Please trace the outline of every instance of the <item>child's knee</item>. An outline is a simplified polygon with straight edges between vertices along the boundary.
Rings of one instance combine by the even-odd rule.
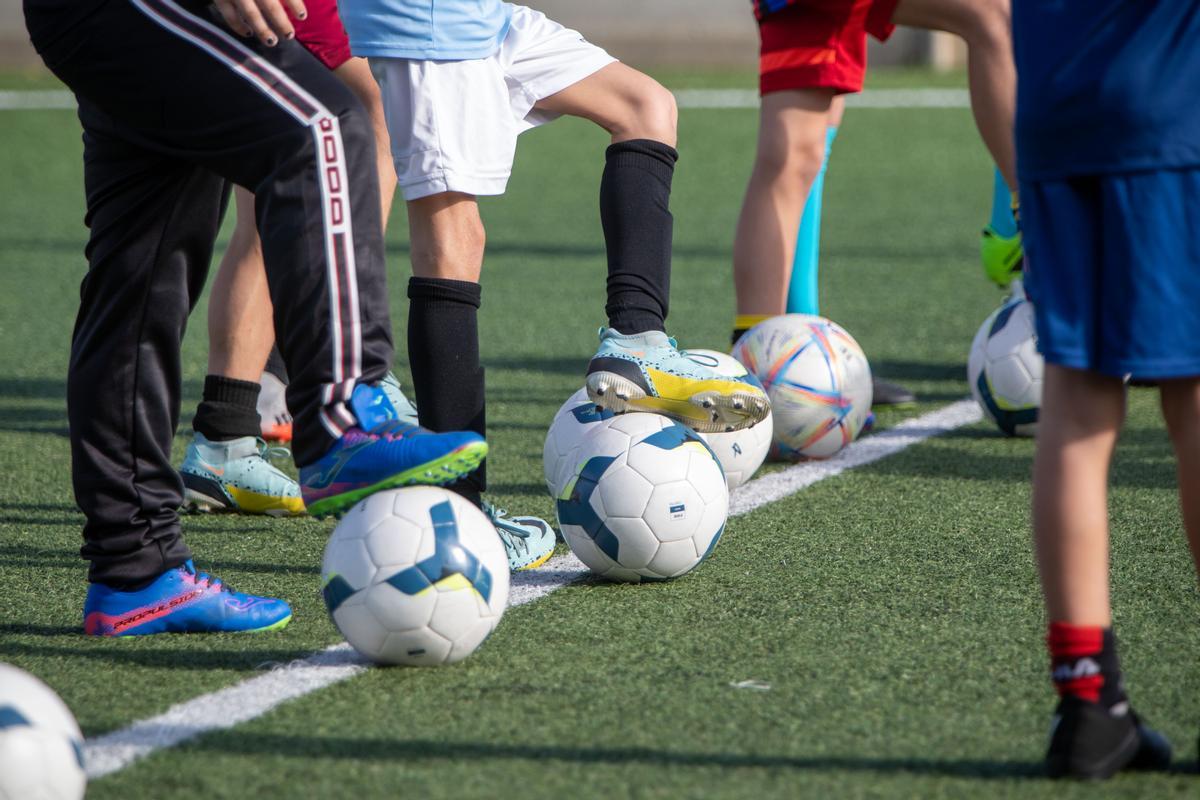
[[[973,0],[964,4],[959,25],[961,29],[957,33],[965,39],[969,45],[1001,47],[1007,50],[1011,48],[1011,29],[1010,0]]]
[[[650,139],[666,143],[673,146],[676,141],[677,121],[678,115],[676,102],[673,94],[647,75],[642,80],[636,91],[629,96],[622,126],[623,130],[613,131],[615,137],[623,139]]]
[[[757,155],[755,170],[770,180],[797,186],[811,186],[819,173],[825,157],[825,138],[807,137],[798,137],[783,135],[762,143]]]

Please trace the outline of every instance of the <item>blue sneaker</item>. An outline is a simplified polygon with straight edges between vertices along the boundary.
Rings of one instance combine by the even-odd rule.
[[[679,351],[675,340],[658,330],[629,336],[608,327],[600,330],[601,346],[588,365],[586,382],[589,398],[599,407],[617,413],[640,411],[667,415],[700,432],[727,432],[749,427],[763,420],[770,411],[769,401],[763,388],[746,379],[725,376],[706,364]]]
[[[184,487],[185,509],[204,512],[234,512],[275,516],[293,516],[305,514],[305,508],[297,482],[268,462],[267,456],[290,454],[285,448],[270,448],[260,439],[250,436],[222,442],[211,442],[198,431],[188,447],[180,471]]]
[[[400,420],[382,388],[363,384],[357,387],[352,398],[352,405],[362,427],[351,428],[317,461],[300,469],[301,494],[310,515],[319,517],[342,512],[366,496],[386,489],[412,485],[445,485],[466,476],[476,469],[487,454],[487,444],[479,434],[472,432],[435,433]]]
[[[553,554],[557,538],[554,529],[545,521],[539,518],[528,516],[509,517],[508,512],[483,500],[482,509],[492,522],[506,550],[511,572],[533,569],[545,563]]]
[[[282,600],[233,592],[218,579],[197,572],[190,560],[179,567],[166,571],[150,585],[138,591],[119,591],[101,584],[90,584],[84,607],[84,633],[99,636],[126,636],[162,633],[251,632],[277,630],[286,626],[293,616],[290,606]]]

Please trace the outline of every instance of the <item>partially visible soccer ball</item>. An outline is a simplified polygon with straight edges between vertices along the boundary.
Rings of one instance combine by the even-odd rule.
[[[508,603],[509,569],[506,553],[491,521],[475,506],[457,494],[441,488],[421,486],[377,492],[355,505],[337,525],[326,547],[322,568],[322,594],[335,624],[349,643],[369,660],[386,664],[435,665],[457,662],[474,652],[497,625]]]
[[[612,580],[635,582],[679,577],[696,567],[709,554],[723,533],[728,511],[728,488],[718,459],[695,432],[661,415],[628,412],[611,420],[585,438],[584,459],[556,503],[559,523],[570,549],[593,571]]]
[[[873,392],[870,366],[862,350],[850,334],[834,322],[821,317],[801,314],[788,314],[766,320],[747,331],[736,343],[732,355],[761,381],[771,401],[773,420],[773,443],[771,455],[777,459],[825,458],[834,455],[858,436],[870,412]]]
[[[1036,429],[1041,398],[1044,362],[1038,351],[1033,306],[1023,296],[1016,296],[1007,301],[986,319],[974,338],[968,360],[968,380],[973,396],[987,416],[992,419],[1003,432],[1011,436],[1034,436]]]
[[[32,675],[8,664],[0,664],[0,800],[63,800],[83,798],[87,779],[83,762],[83,736],[71,712],[54,691]]]
[[[773,425],[771,412],[769,410],[766,419],[751,427],[729,432],[701,433],[701,437],[708,443],[720,462],[726,477],[728,487],[731,491],[749,480],[765,461],[771,445]],[[695,349],[685,351],[688,357],[699,361],[724,376],[735,378],[748,378],[752,382],[761,386],[757,378],[750,374],[742,364],[730,355],[713,350]]]
[[[553,497],[557,497],[577,466],[584,437],[601,422],[612,419],[614,415],[612,411],[599,409],[588,397],[586,388],[580,388],[558,410],[548,431],[543,450],[544,475],[548,492]]]

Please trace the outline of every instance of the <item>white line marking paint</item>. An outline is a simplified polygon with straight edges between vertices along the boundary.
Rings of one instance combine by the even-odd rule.
[[[963,89],[927,88],[908,89],[876,89],[857,94],[846,95],[846,106],[854,108],[885,109],[943,108],[960,109],[969,108],[969,92]],[[759,97],[757,90],[743,89],[683,89],[673,91],[680,109],[758,109]]]
[[[0,90],[0,110],[74,110],[77,106],[72,92],[61,90],[37,91],[31,90]]]
[[[964,89],[942,88],[913,88],[909,89],[872,89],[859,94],[847,95],[847,105],[853,108],[888,109],[941,108],[960,109],[969,108],[969,93]],[[757,91],[749,89],[681,89],[674,92],[679,108],[704,110],[723,109],[757,109],[760,102]],[[56,90],[40,91],[24,90],[0,90],[0,110],[73,110],[76,106],[74,98],[70,91]]]
[[[176,705],[159,715],[86,741],[84,747],[88,778],[92,780],[111,774],[158,750],[169,748],[209,732],[227,729],[262,716],[280,704],[346,680],[368,669],[368,664],[344,642],[218,691]],[[857,441],[829,460],[798,464],[747,483],[731,495],[730,516],[742,515],[795,494],[820,481],[893,455],[915,444],[980,420],[982,414],[974,401],[967,399],[906,421],[890,429]],[[557,555],[539,569],[512,575],[509,608],[531,603],[588,575],[588,570],[573,554]]]

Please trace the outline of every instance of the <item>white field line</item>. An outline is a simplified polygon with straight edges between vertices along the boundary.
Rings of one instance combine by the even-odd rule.
[[[111,774],[160,749],[169,748],[206,733],[230,728],[261,716],[282,703],[351,678],[369,668],[366,662],[344,642],[226,688],[177,704],[161,714],[107,734],[87,740],[84,749],[88,778],[93,780]],[[975,402],[967,399],[901,423],[895,427],[857,441],[829,460],[802,463],[753,480],[731,495],[730,516],[739,516],[790,496],[819,481],[890,456],[924,440],[978,421],[982,416]],[[542,568],[512,575],[509,608],[531,603],[585,576],[589,570],[570,553],[552,558]]]
[[[908,89],[876,89],[846,96],[847,107],[880,109],[947,108],[957,109],[969,107],[969,93],[964,89],[926,88]],[[759,97],[757,90],[733,89],[683,89],[673,91],[680,109],[758,109]]]
[[[858,94],[847,96],[847,105],[854,108],[897,109],[930,108],[969,108],[969,95],[965,89],[934,88],[914,88],[910,89],[874,89]],[[674,91],[680,109],[756,109],[759,104],[759,96],[756,90],[730,89],[683,89]],[[57,90],[42,91],[20,90],[0,90],[0,110],[70,110],[76,107],[75,99],[69,91]]]

